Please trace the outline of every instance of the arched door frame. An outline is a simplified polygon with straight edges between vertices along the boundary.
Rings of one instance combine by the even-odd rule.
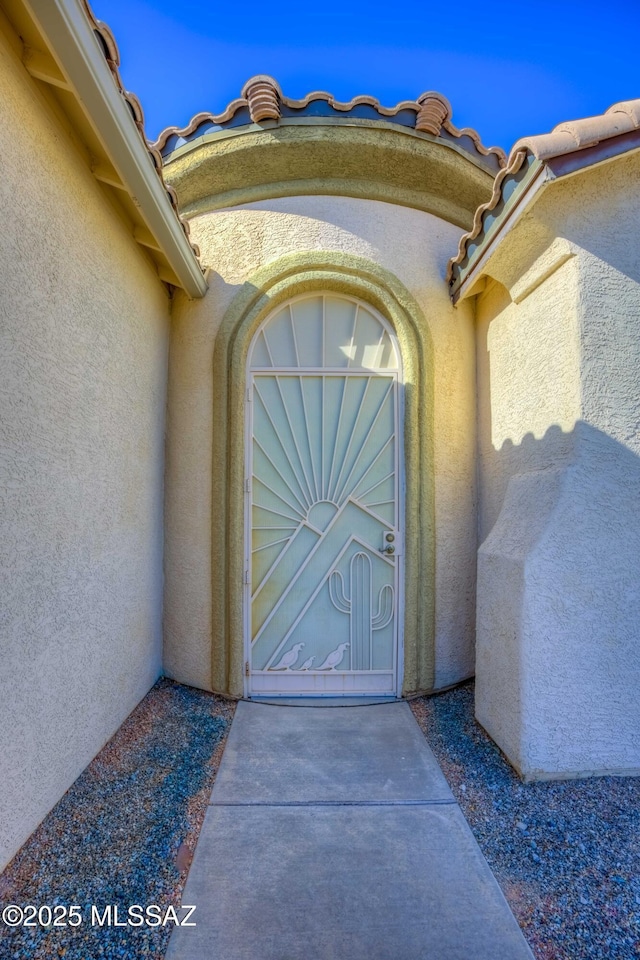
[[[246,367],[248,351],[254,335],[267,316],[281,304],[301,294],[316,292],[344,294],[371,304],[393,326],[402,356],[404,399],[405,504],[405,586],[403,695],[429,690],[434,686],[435,542],[433,444],[433,350],[430,329],[415,299],[393,274],[369,260],[349,254],[322,252],[293,253],[260,269],[243,286],[225,313],[216,341],[213,360],[214,420],[212,471],[213,496],[212,565],[212,689],[241,697],[245,670],[243,607],[244,598],[245,434]]]

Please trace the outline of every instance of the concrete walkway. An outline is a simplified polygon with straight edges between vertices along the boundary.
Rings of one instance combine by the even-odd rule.
[[[532,960],[532,955],[406,702],[346,707],[284,706],[242,702],[238,706],[184,892],[183,903],[196,905],[195,927],[174,930],[166,960]]]

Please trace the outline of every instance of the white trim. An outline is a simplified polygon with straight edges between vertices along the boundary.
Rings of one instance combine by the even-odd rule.
[[[168,197],[165,187],[155,168],[147,147],[140,134],[125,100],[119,91],[83,8],[79,0],[25,0],[25,4],[43,36],[62,72],[67,79],[89,123],[101,141],[115,169],[165,256],[176,278],[190,297],[202,297],[206,293],[207,284],[199,264]]]
[[[274,677],[274,672],[254,671],[252,677],[252,692],[258,697],[343,696],[370,696],[374,695],[395,698],[395,691],[392,671],[369,671],[362,673],[349,671],[333,672],[329,671],[319,672],[308,671],[288,673],[284,672]],[[274,691],[274,679],[280,689]],[[262,678],[265,678],[264,689],[260,689],[262,685]]]

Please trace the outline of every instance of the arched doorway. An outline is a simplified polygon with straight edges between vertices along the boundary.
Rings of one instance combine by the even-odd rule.
[[[273,310],[254,333],[247,357],[246,424],[245,594],[244,603],[246,696],[400,695],[403,612],[403,488],[402,372],[399,346],[393,328],[372,305],[345,294],[326,292],[297,296]]]
[[[402,363],[401,388],[405,482],[403,521],[404,541],[402,590],[404,594],[403,641],[399,647],[398,684],[403,696],[433,689],[435,662],[435,553],[433,345],[429,322],[410,292],[393,274],[367,259],[350,254],[321,251],[306,251],[287,255],[262,267],[242,286],[228,306],[216,337],[212,374],[212,397],[215,414],[211,453],[213,511],[211,533],[212,564],[211,593],[211,689],[239,696],[246,694],[248,677],[246,603],[248,573],[246,551],[248,461],[247,408],[250,402],[247,390],[248,352],[264,321],[291,300],[323,291],[329,296],[352,298],[383,318],[392,330]]]

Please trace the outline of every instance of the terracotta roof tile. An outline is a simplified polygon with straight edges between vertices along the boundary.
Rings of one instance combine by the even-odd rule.
[[[340,113],[348,113],[361,106],[371,107],[380,118],[392,120],[407,110],[415,113],[414,128],[437,137],[444,131],[451,138],[462,140],[468,137],[478,155],[492,159],[495,169],[506,165],[506,155],[500,147],[484,147],[476,130],[469,128],[459,129],[451,123],[451,107],[448,100],[441,94],[434,91],[425,92],[415,100],[405,100],[392,107],[384,107],[374,96],[360,95],[347,102],[338,101],[330,93],[323,91],[311,92],[301,99],[293,99],[284,96],[277,82],[269,76],[260,75],[250,79],[243,87],[240,98],[233,100],[220,115],[204,112],[198,114],[183,128],[173,126],[164,130],[153,145],[154,150],[163,151],[173,136],[187,141],[205,123],[220,127],[232,120],[240,110],[248,108],[248,121],[256,123],[266,119],[278,120],[282,115],[281,108],[304,111],[312,102],[323,101],[333,110]],[[469,149],[466,144],[461,144],[465,149]]]
[[[615,104],[602,115],[562,123],[556,126],[551,133],[519,139],[510,153],[513,154],[521,148],[526,148],[538,159],[544,160],[586,148],[602,141],[640,128],[640,99]]]
[[[455,267],[464,261],[469,244],[478,238],[482,232],[485,214],[495,209],[502,197],[503,184],[507,178],[520,170],[528,154],[543,162],[564,155],[580,151],[606,140],[640,129],[640,98],[613,104],[603,115],[564,122],[556,126],[550,133],[522,138],[515,143],[511,151],[506,166],[496,175],[491,199],[477,209],[472,229],[461,237],[456,256],[449,261],[447,272],[447,283],[452,284]]]
[[[508,163],[498,174],[495,179],[491,199],[484,204],[478,207],[475,213],[472,229],[461,236],[456,256],[449,261],[446,277],[447,283],[451,282],[454,266],[462,261],[465,257],[468,244],[479,236],[482,230],[484,215],[496,207],[501,197],[503,183],[506,178],[520,169],[527,153],[526,149],[523,148],[510,155]]]
[[[188,239],[190,230],[188,222],[179,215],[177,197],[175,191],[164,181],[162,156],[156,148],[146,140],[144,129],[144,116],[142,107],[136,95],[125,89],[119,72],[120,62],[120,54],[114,36],[107,24],[95,17],[88,0],[82,0],[87,17],[99,43],[116,84],[131,113],[135,124],[152,159],[156,172],[163,184],[171,204],[185,234]],[[196,244],[189,243],[195,255],[199,258],[200,252]]]

